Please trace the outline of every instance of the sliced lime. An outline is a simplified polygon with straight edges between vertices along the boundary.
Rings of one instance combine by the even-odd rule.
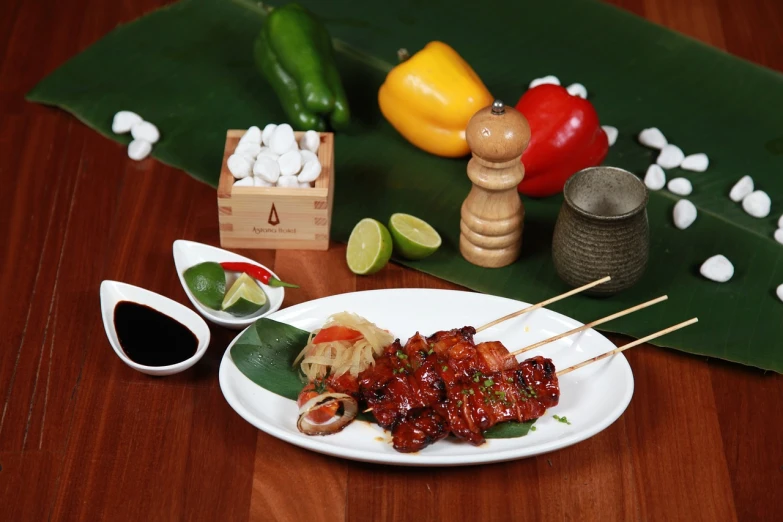
[[[395,251],[401,256],[410,260],[416,260],[424,258],[434,253],[441,246],[441,237],[433,227],[419,218],[408,214],[394,213],[389,220],[389,227],[394,243]]]
[[[193,266],[187,269],[183,275],[185,281],[188,288],[197,300],[205,306],[212,309],[219,310],[224,297],[226,285],[225,272],[219,263],[211,262],[205,262]]]
[[[386,227],[378,221],[370,218],[364,218],[354,228],[349,238],[346,255],[346,259],[349,267],[352,272],[359,275],[368,275],[377,272],[387,264],[392,252],[392,239]]]
[[[250,315],[261,309],[267,303],[267,297],[263,290],[257,282],[247,274],[243,273],[234,283],[226,294],[222,304],[222,310],[238,317]]]

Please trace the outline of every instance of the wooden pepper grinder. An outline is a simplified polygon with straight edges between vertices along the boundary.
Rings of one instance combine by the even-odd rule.
[[[530,141],[530,128],[524,116],[514,108],[505,106],[502,101],[496,100],[491,106],[480,110],[469,121],[466,131],[467,142],[473,155],[467,167],[467,175],[474,185],[461,207],[460,240],[460,250],[464,258],[474,264],[484,267],[501,267],[513,263],[520,254],[525,209],[517,192],[517,186],[524,178],[524,166],[519,159]]]

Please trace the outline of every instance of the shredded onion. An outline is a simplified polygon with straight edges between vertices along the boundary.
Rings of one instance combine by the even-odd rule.
[[[337,433],[354,420],[358,412],[358,405],[356,400],[348,394],[329,392],[315,396],[302,405],[299,410],[299,418],[297,424],[299,431],[308,435],[327,435]],[[340,402],[343,406],[343,413],[340,415],[336,415],[329,421],[325,423],[313,423],[306,418],[310,412],[333,402]]]
[[[318,331],[312,332],[307,344],[294,361],[294,366],[301,362],[301,370],[309,382],[327,375],[338,376],[348,373],[355,376],[374,363],[375,358],[394,340],[393,335],[379,328],[369,321],[355,314],[348,312],[343,312],[332,315],[322,327],[343,326],[360,332],[363,337],[354,341],[335,341],[316,343],[312,342]]]

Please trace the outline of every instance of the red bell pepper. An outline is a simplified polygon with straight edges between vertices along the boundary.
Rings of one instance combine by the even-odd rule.
[[[565,88],[557,85],[543,84],[528,90],[520,99],[515,108],[527,118],[531,131],[531,140],[521,159],[525,169],[525,176],[518,188],[520,193],[534,197],[547,197],[561,192],[567,179],[582,169],[600,164],[608,152],[608,138],[599,123],[598,115],[590,102],[577,96],[570,95]]]

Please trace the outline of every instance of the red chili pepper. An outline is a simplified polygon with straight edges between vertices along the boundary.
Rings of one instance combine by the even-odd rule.
[[[281,281],[272,275],[269,271],[262,267],[251,263],[243,262],[222,262],[220,264],[224,270],[240,272],[243,272],[267,285],[274,287],[280,287],[299,288],[299,286],[297,285]]]
[[[543,84],[528,90],[520,99],[515,108],[527,118],[531,131],[531,140],[521,159],[525,168],[525,176],[518,188],[520,193],[534,197],[546,197],[561,192],[567,179],[579,170],[600,164],[608,152],[608,138],[599,123],[598,115],[590,102],[577,96],[570,95],[564,87],[550,84]]]

